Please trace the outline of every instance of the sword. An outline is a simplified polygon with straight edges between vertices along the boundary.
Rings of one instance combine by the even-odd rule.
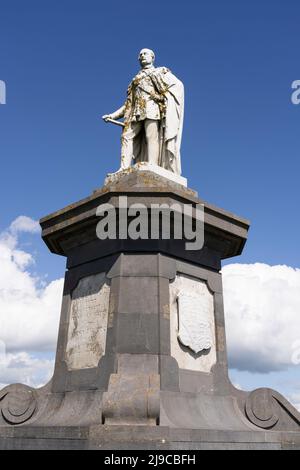
[[[106,122],[110,122],[116,125],[123,127],[125,127],[125,126],[124,122],[118,121],[110,118],[106,118],[105,121]]]
[[[161,121],[160,135],[159,148],[159,155],[158,164],[159,166],[163,166],[163,149],[165,137],[165,119],[164,117]]]

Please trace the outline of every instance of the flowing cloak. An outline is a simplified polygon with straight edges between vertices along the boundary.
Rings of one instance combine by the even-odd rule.
[[[168,170],[180,175],[181,173],[181,166],[180,149],[183,125],[184,109],[184,87],[182,82],[165,67],[156,68],[150,75],[154,91],[165,98],[165,106],[163,114],[160,121],[160,156],[159,165]],[[135,162],[148,161],[147,149],[144,132],[134,138],[134,154]],[[132,120],[132,105],[134,101],[134,86],[132,81],[128,89],[128,97],[125,106],[125,125]]]

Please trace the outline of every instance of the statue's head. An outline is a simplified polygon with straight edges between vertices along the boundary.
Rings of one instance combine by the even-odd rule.
[[[155,55],[153,51],[149,49],[145,48],[141,50],[138,57],[140,62],[141,66],[151,65],[154,63],[155,59]]]

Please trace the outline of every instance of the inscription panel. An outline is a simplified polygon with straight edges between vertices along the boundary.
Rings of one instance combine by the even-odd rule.
[[[97,367],[100,358],[105,354],[105,350],[108,316],[110,287],[107,282],[105,273],[88,276],[80,280],[76,288],[73,290],[70,311],[70,316],[67,345],[66,350],[66,362],[69,370],[74,370]]]

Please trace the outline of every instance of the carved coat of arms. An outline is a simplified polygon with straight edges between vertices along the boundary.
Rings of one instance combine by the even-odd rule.
[[[180,343],[189,348],[197,354],[202,351],[210,349],[213,345],[213,341],[210,323],[210,318],[211,314],[209,306],[209,302],[206,297],[194,295],[188,295],[184,293],[180,293],[177,298],[178,308],[178,318],[179,322],[178,335],[178,339]]]

